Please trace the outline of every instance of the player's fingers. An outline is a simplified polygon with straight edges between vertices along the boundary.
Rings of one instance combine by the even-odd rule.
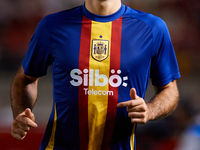
[[[130,112],[145,112],[146,110],[146,105],[138,105],[134,107],[127,107],[127,111]]]
[[[121,102],[117,104],[117,106],[118,108],[127,107],[130,105],[130,102],[128,101],[124,102]]]
[[[21,135],[17,133],[13,132],[11,132],[11,134],[14,138],[18,140],[21,140],[25,137],[21,137]]]
[[[13,132],[11,132],[11,135],[18,140],[20,140],[24,139],[27,134],[27,132],[25,132],[22,130],[18,129],[18,132],[17,130]]]
[[[16,126],[12,126],[11,129],[11,135],[15,138],[19,140],[22,140],[24,137],[25,139],[25,137],[27,133],[27,132],[20,128]]]
[[[147,121],[147,117],[145,112],[130,112],[129,114],[128,112],[128,117],[131,118],[131,122],[134,123],[141,124],[145,124]]]
[[[143,112],[129,112],[128,115],[129,118],[145,118],[145,113]]]
[[[132,101],[136,104],[128,107],[127,106],[127,111],[130,112],[143,112],[147,111],[147,106],[145,102],[142,98],[139,98],[139,99]]]
[[[134,123],[139,124],[143,124],[147,123],[147,119],[145,118],[131,118],[131,122]]]
[[[14,119],[14,123],[20,127],[21,128],[25,130],[28,130],[28,127],[36,128],[37,126],[37,125],[34,121],[29,118],[25,116],[19,116],[21,115],[17,116],[15,120]]]
[[[25,116],[31,119],[31,120],[35,121],[35,117],[30,108],[26,108],[25,112]]]
[[[20,121],[14,120],[13,123],[13,127],[15,128],[19,128],[24,131],[26,131],[26,132],[30,130],[30,129],[29,125],[26,124]]]
[[[122,107],[134,107],[141,104],[144,100],[137,95],[136,90],[135,88],[131,88],[130,93],[131,100],[123,102],[118,103],[117,106],[117,107],[121,108]]]
[[[135,88],[131,88],[130,91],[130,96],[132,100],[134,100],[140,97],[137,96],[136,89]]]
[[[30,129],[29,125],[25,124],[22,122],[15,119],[12,124],[11,131],[12,132],[17,134],[17,133],[22,136],[24,136],[26,132],[27,133]]]
[[[139,100],[128,100],[130,101],[121,102],[117,104],[117,107],[121,108],[122,107],[133,107],[137,106],[141,104],[141,101]]]
[[[33,128],[37,128],[38,125],[32,120],[28,118],[26,118],[25,120],[24,118],[24,123],[29,127]]]

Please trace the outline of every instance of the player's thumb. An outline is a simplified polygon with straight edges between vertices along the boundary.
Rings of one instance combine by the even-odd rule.
[[[35,117],[30,108],[26,108],[25,112],[25,116],[31,119],[31,120],[35,121]]]
[[[131,100],[132,98],[133,100],[138,98],[136,91],[136,89],[135,88],[131,88],[130,93]]]

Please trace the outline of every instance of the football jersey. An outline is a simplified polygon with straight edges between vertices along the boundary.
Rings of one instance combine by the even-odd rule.
[[[180,77],[180,75],[174,51],[166,24],[159,17],[132,9],[122,4],[121,8],[114,14],[106,16],[101,16],[90,13],[84,5],[68,10],[49,15],[42,19],[37,28],[32,38],[26,55],[22,64],[26,75],[37,77],[46,75],[48,66],[52,65],[53,87],[53,107],[46,130],[41,145],[40,150],[119,150],[135,150],[135,135],[136,125],[132,123],[125,108],[117,108],[117,103],[130,100],[129,92],[132,87],[136,88],[137,94],[144,99],[150,77],[154,86],[163,86]]]

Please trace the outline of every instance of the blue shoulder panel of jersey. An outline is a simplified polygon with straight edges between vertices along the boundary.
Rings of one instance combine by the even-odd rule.
[[[82,15],[80,10],[80,6],[72,9],[63,11],[57,13],[51,14],[43,18],[39,23],[34,34],[33,35],[30,42],[28,50],[22,64],[24,71],[25,74],[31,76],[35,77],[39,77],[45,75],[46,75],[48,66],[52,64],[54,58],[53,58],[51,50],[51,34],[53,29],[58,27],[63,22],[68,22],[66,21],[73,22],[77,22],[77,21],[81,22],[81,19]]]
[[[139,21],[143,22],[150,31],[151,29],[152,39],[153,39],[152,44],[152,49],[153,49],[151,53],[152,56],[151,67],[150,75],[152,80],[152,84],[156,86],[161,86],[165,85],[174,80],[180,78],[180,74],[174,50],[170,36],[166,23],[160,18],[151,14],[146,13],[126,7],[127,10],[123,17],[124,18],[136,19]]]

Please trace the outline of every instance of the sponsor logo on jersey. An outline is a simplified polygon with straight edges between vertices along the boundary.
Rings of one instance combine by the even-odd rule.
[[[106,84],[108,84],[113,87],[117,87],[116,88],[120,86],[127,87],[127,85],[126,81],[128,80],[128,76],[121,77],[120,74],[121,74],[121,70],[114,71],[116,70],[112,69],[111,71],[111,75],[112,76],[108,77],[104,74],[100,74],[99,71],[99,69],[85,69],[82,71],[79,69],[73,69],[70,73],[70,75],[72,79],[70,82],[72,86],[78,86],[82,85],[86,87],[86,88],[83,89],[85,93],[85,95],[113,95],[113,91],[108,91],[96,90],[92,89],[90,90],[89,91],[88,86],[92,87],[96,87],[98,86],[103,87],[108,85]]]
[[[108,40],[104,40],[94,39],[96,40],[92,40],[92,49],[91,54],[94,59],[100,62],[101,61],[105,60],[109,55],[109,42]]]

